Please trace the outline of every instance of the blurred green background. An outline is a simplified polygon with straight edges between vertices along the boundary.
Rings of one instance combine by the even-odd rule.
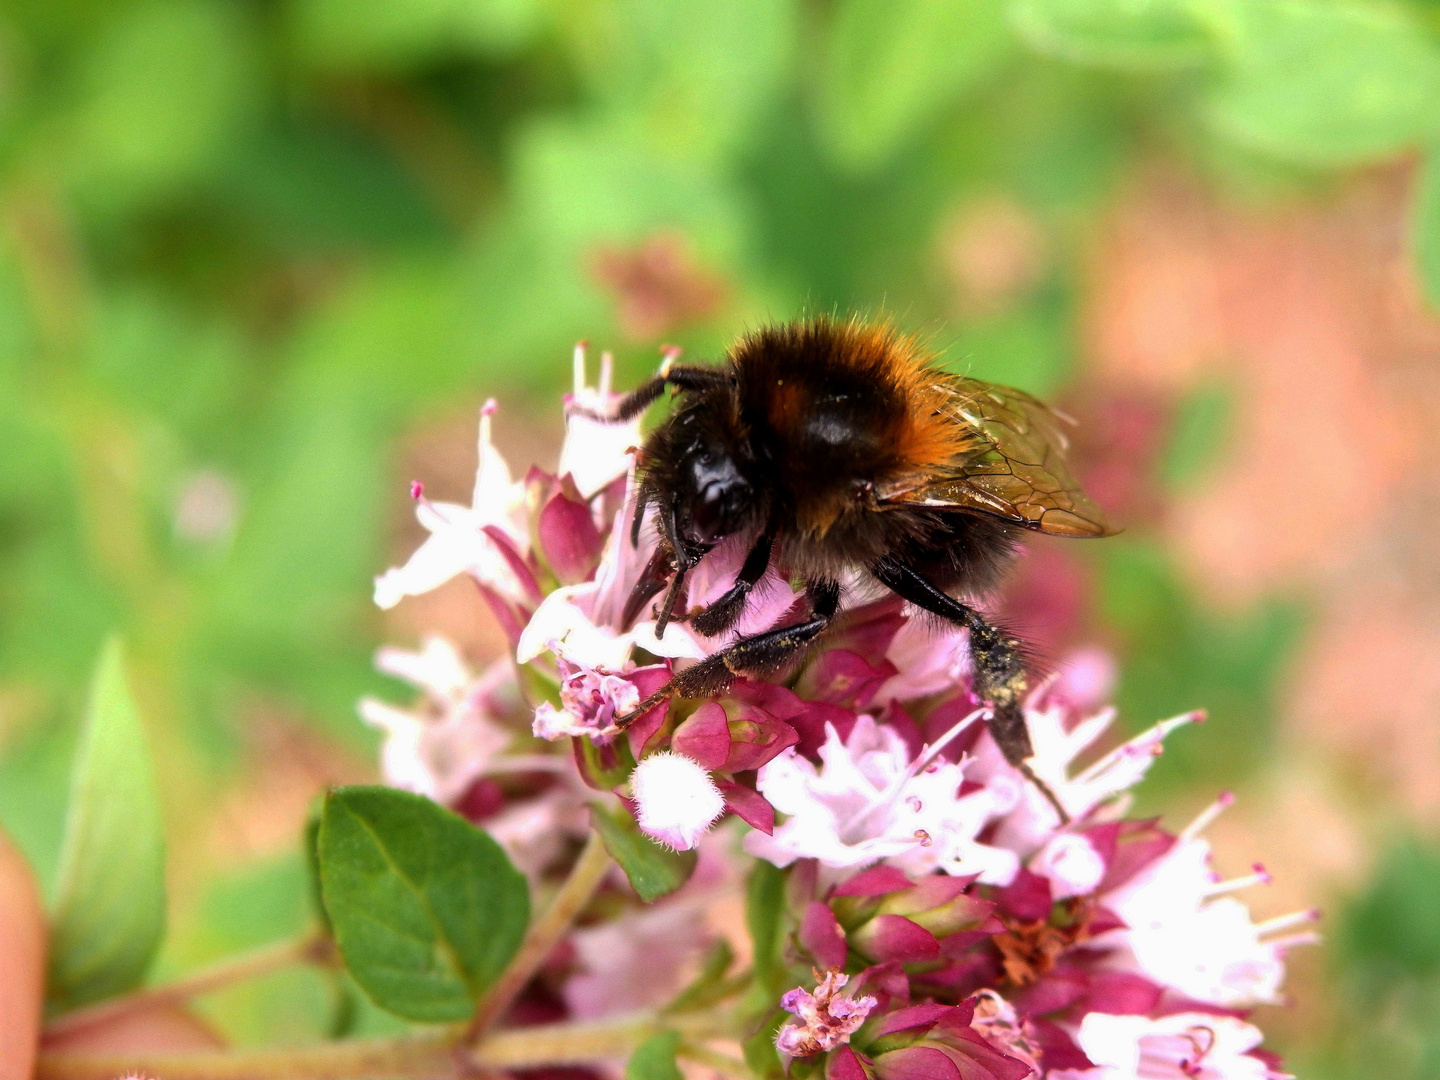
[[[440,498],[464,497],[478,402],[499,396],[501,448],[550,463],[575,339],[615,349],[622,386],[650,371],[662,341],[710,358],[744,327],[809,311],[884,313],[924,335],[955,368],[1051,397],[1079,417],[1078,467],[1128,532],[1103,546],[1036,546],[1005,603],[1050,657],[1095,644],[1117,656],[1123,721],[1131,730],[1185,708],[1209,706],[1211,723],[1177,737],[1142,804],[1181,816],[1233,784],[1242,803],[1215,835],[1225,869],[1267,858],[1284,896],[1253,898],[1265,914],[1323,902],[1329,944],[1295,958],[1292,1007],[1258,1016],[1295,1071],[1310,1077],[1440,1077],[1440,728],[1439,389],[1440,330],[1423,297],[1440,294],[1440,174],[1425,159],[1440,139],[1440,9],[1434,4],[1272,0],[10,0],[0,5],[0,817],[47,878],[53,874],[70,752],[88,672],[107,632],[125,634],[160,766],[172,845],[172,932],[161,965],[171,971],[290,932],[307,917],[296,836],[309,797],[327,782],[370,774],[374,748],[353,714],[358,695],[385,688],[369,668],[375,645],[439,624],[481,659],[499,644],[470,593],[405,604],[388,623],[369,605],[370,579],[415,543],[404,487],[416,475]],[[208,1015],[233,1038],[306,1038],[334,1023],[334,988],[303,971],[209,1000]]]

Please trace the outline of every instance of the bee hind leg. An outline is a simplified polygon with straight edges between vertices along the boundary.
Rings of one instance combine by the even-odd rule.
[[[872,575],[904,600],[967,630],[976,696],[992,704],[992,714],[986,725],[1008,763],[1020,771],[1051,804],[1064,826],[1071,818],[1052,789],[1034,773],[1027,760],[1034,753],[1022,707],[1028,684],[1021,642],[986,620],[979,612],[948,595],[914,569],[890,558],[882,558],[871,567]]]
[[[670,682],[640,703],[635,709],[615,721],[616,728],[623,730],[651,708],[670,697],[694,698],[705,697],[723,692],[737,676],[748,674],[767,674],[782,668],[816,640],[834,618],[839,606],[839,585],[832,581],[810,582],[806,590],[811,602],[811,617],[806,621],[776,628],[738,640],[723,650],[677,674]]]

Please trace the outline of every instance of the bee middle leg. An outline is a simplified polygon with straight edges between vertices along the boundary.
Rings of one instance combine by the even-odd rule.
[[[902,599],[967,630],[976,696],[992,704],[992,714],[986,725],[1007,762],[1021,772],[1050,802],[1064,824],[1069,824],[1069,816],[1052,789],[1036,776],[1026,760],[1034,753],[1023,711],[1023,701],[1029,685],[1020,642],[986,620],[978,611],[946,594],[913,568],[893,559],[883,557],[869,568],[874,577]]]
[[[780,627],[737,640],[725,649],[675,675],[670,682],[640,703],[634,710],[615,721],[616,727],[621,730],[659,703],[671,697],[693,698],[710,696],[724,691],[738,675],[767,674],[780,669],[806,649],[826,629],[838,610],[840,594],[838,582],[818,581],[807,584],[807,592],[811,605],[811,617],[803,622]]]

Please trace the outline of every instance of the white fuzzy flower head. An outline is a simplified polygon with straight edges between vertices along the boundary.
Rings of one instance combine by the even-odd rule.
[[[640,762],[630,777],[631,790],[638,807],[638,823],[644,833],[678,851],[691,850],[724,811],[724,801],[709,773],[691,758],[668,751],[651,755]]]
[[[1005,776],[962,797],[958,793],[965,776],[962,765],[941,760],[913,759],[908,747],[892,727],[880,725],[867,715],[859,718],[847,739],[841,740],[833,725],[827,725],[826,743],[820,748],[821,768],[791,748],[760,769],[756,788],[788,819],[769,836],[756,831],[745,835],[745,851],[782,867],[801,858],[815,858],[829,868],[857,868],[882,859],[915,876],[939,869],[954,875],[978,874],[984,884],[1008,884],[1019,867],[1015,853],[980,843],[975,838],[990,820],[1014,806],[1019,787]]]
[[[1096,1067],[1088,1069],[1069,1069],[1050,1073],[1051,1080],[1282,1080],[1286,1075],[1275,1072],[1265,1061],[1248,1053],[1260,1045],[1263,1036],[1257,1028],[1235,1017],[1201,1013],[1180,1013],[1156,1019],[1140,1016],[1090,1013],[1083,1017],[1076,1041]]]

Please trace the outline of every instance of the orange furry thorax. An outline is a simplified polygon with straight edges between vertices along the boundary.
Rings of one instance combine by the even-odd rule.
[[[889,324],[821,319],[747,336],[737,343],[728,357],[740,385],[736,422],[767,431],[781,476],[795,495],[793,527],[814,539],[823,538],[848,518],[874,509],[864,498],[873,487],[927,474],[965,450],[974,436],[951,413],[953,396],[945,391],[949,379],[913,336],[902,334]]]

